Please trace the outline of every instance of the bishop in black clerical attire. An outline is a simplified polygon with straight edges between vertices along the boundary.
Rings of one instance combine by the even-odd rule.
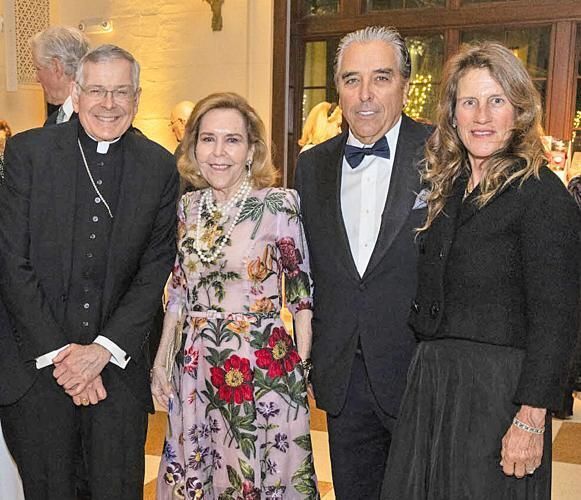
[[[163,288],[175,255],[175,204],[179,180],[172,155],[157,144],[129,130],[139,102],[139,65],[130,53],[107,44],[88,53],[81,62],[71,97],[79,119],[60,126],[33,130],[14,136],[6,151],[6,178],[0,193],[0,289],[10,326],[0,329],[0,414],[7,443],[20,470],[27,500],[90,498],[94,500],[142,499],[147,412],[153,410],[149,386],[147,341]]]

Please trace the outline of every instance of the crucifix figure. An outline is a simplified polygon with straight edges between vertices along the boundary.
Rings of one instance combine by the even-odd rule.
[[[224,0],[204,0],[210,5],[212,12],[212,31],[221,31],[223,26],[223,22],[221,13],[221,9],[224,2]]]

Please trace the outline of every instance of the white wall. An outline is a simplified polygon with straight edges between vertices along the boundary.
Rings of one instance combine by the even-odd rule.
[[[218,32],[211,31],[211,7],[201,0],[93,0],[89,1],[69,0],[52,0],[53,8],[52,24],[77,25],[81,19],[104,17],[113,20],[113,32],[89,36],[93,45],[112,43],[119,45],[133,53],[142,65],[141,83],[143,90],[140,108],[135,123],[146,135],[174,151],[176,144],[168,124],[170,111],[174,104],[185,99],[196,101],[211,92],[233,91],[245,96],[258,111],[270,131],[271,115],[273,0],[226,0],[222,6],[223,30]],[[32,109],[17,121],[28,126],[36,125],[42,113],[42,105],[35,91],[35,99],[29,98],[30,91],[19,92],[23,97],[7,96],[4,87],[0,87],[0,117],[6,113],[16,124],[16,114],[24,99],[28,99],[27,106]],[[0,56],[0,71],[4,71],[4,52]],[[6,111],[3,104],[6,100],[11,102]]]

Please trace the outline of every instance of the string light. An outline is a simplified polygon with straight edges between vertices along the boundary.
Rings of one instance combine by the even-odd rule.
[[[578,129],[576,128],[581,128],[581,110],[577,110],[573,121],[573,128]]]
[[[432,75],[430,74],[425,75],[417,74],[410,83],[410,90],[408,94],[408,100],[404,110],[407,115],[414,119],[423,117],[424,108],[428,98],[432,92]]]

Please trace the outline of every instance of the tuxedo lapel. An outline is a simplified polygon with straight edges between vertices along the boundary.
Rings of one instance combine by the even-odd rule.
[[[337,235],[339,245],[336,249],[344,263],[345,268],[351,277],[358,281],[360,279],[351,250],[342,213],[341,200],[341,179],[344,151],[348,136],[348,132],[344,132],[341,136],[340,139],[328,153],[328,158],[325,165],[321,170],[323,173],[321,187],[329,217],[328,223],[331,230],[331,234]]]
[[[420,172],[415,164],[417,152],[422,148],[424,137],[413,130],[413,122],[403,114],[392,171],[388,193],[382,216],[380,229],[375,247],[363,277],[367,277],[382,260],[405,223],[409,215],[420,187]]]
[[[52,180],[58,228],[54,228],[59,235],[63,270],[63,287],[67,289],[71,271],[72,263],[73,232],[75,212],[77,173],[79,161],[79,153],[77,141],[78,135],[78,122],[76,121],[68,125],[63,126],[63,132],[53,150],[53,154],[49,161],[53,172]]]
[[[139,166],[147,164],[147,159],[141,158],[135,142],[135,138],[132,132],[127,132],[123,139],[123,164],[119,196],[115,211],[109,244],[106,273],[103,297],[103,317],[106,317],[115,284],[115,277],[119,275],[124,266],[127,255],[125,249],[129,247],[132,231],[139,207],[145,180],[144,173]]]

